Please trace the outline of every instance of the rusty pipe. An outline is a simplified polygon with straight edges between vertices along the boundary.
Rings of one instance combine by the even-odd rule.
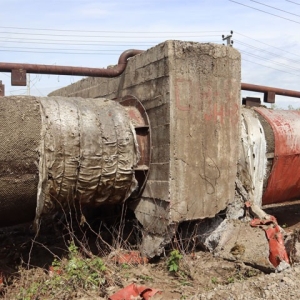
[[[245,83],[241,83],[241,89],[243,90],[257,92],[265,93],[272,92],[276,94],[277,95],[292,97],[300,98],[300,92],[291,90],[277,88],[265,86],[251,84]]]
[[[120,75],[124,71],[127,64],[127,60],[132,57],[143,52],[143,50],[130,49],[123,52],[120,56],[118,61],[118,65],[114,67],[109,69],[103,68],[75,67],[68,66],[50,65],[31,64],[15,63],[8,63],[0,62],[0,72],[10,72],[13,70],[23,70],[29,73],[36,74],[42,74],[65,75],[81,76],[104,77],[115,77]]]

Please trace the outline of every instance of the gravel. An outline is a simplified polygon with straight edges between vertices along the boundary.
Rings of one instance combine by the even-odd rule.
[[[291,299],[300,300],[300,289],[298,288],[300,285],[300,265],[294,265],[294,266],[279,273],[274,273],[262,275],[251,279],[226,285],[217,285],[213,290],[193,296],[191,299],[202,299],[200,300],[217,299],[248,300],[261,299],[276,299],[280,300]]]

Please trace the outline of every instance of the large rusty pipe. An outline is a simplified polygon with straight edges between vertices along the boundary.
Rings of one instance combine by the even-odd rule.
[[[241,83],[241,89],[247,91],[259,92],[264,93],[272,92],[276,94],[277,95],[292,97],[300,98],[300,92],[298,91],[284,89],[271,87],[258,85],[251,84],[245,83]]]
[[[115,67],[109,69],[103,68],[76,67],[67,66],[51,65],[32,64],[14,63],[10,63],[0,62],[0,72],[10,72],[13,70],[23,70],[28,73],[37,74],[42,74],[65,75],[81,76],[104,77],[115,77],[120,75],[124,71],[127,64],[127,60],[132,57],[143,52],[143,50],[130,49],[125,51],[121,54],[119,58],[118,63]]]

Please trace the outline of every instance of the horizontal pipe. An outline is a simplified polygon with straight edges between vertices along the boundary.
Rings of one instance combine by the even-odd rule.
[[[277,95],[292,97],[300,98],[300,92],[291,90],[277,88],[265,86],[251,84],[245,83],[241,83],[241,89],[243,90],[257,92],[265,93],[269,92],[273,92]]]
[[[115,77],[120,75],[124,71],[127,64],[127,60],[132,57],[145,51],[139,50],[131,49],[123,52],[120,56],[118,61],[118,65],[110,69],[102,68],[75,67],[67,66],[50,65],[32,64],[12,63],[8,63],[0,62],[0,72],[10,72],[15,69],[20,70],[24,70],[28,73],[35,74],[67,75],[80,76],[103,77]]]

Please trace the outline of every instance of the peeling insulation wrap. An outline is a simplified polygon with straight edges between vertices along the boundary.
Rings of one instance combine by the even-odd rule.
[[[239,152],[238,171],[238,177],[247,191],[250,198],[249,200],[260,207],[262,205],[263,185],[266,172],[267,157],[266,156],[266,140],[263,128],[254,110],[243,108],[241,110],[241,139]]]
[[[102,204],[116,204],[126,200],[137,186],[133,169],[139,160],[135,132],[125,109],[117,102],[104,99],[88,99],[55,97],[45,98],[23,97],[2,97],[0,101],[1,142],[0,165],[0,225],[4,226],[33,220],[35,215],[37,221],[42,214],[51,213],[59,207],[71,207],[75,201],[85,205],[98,206]]]

